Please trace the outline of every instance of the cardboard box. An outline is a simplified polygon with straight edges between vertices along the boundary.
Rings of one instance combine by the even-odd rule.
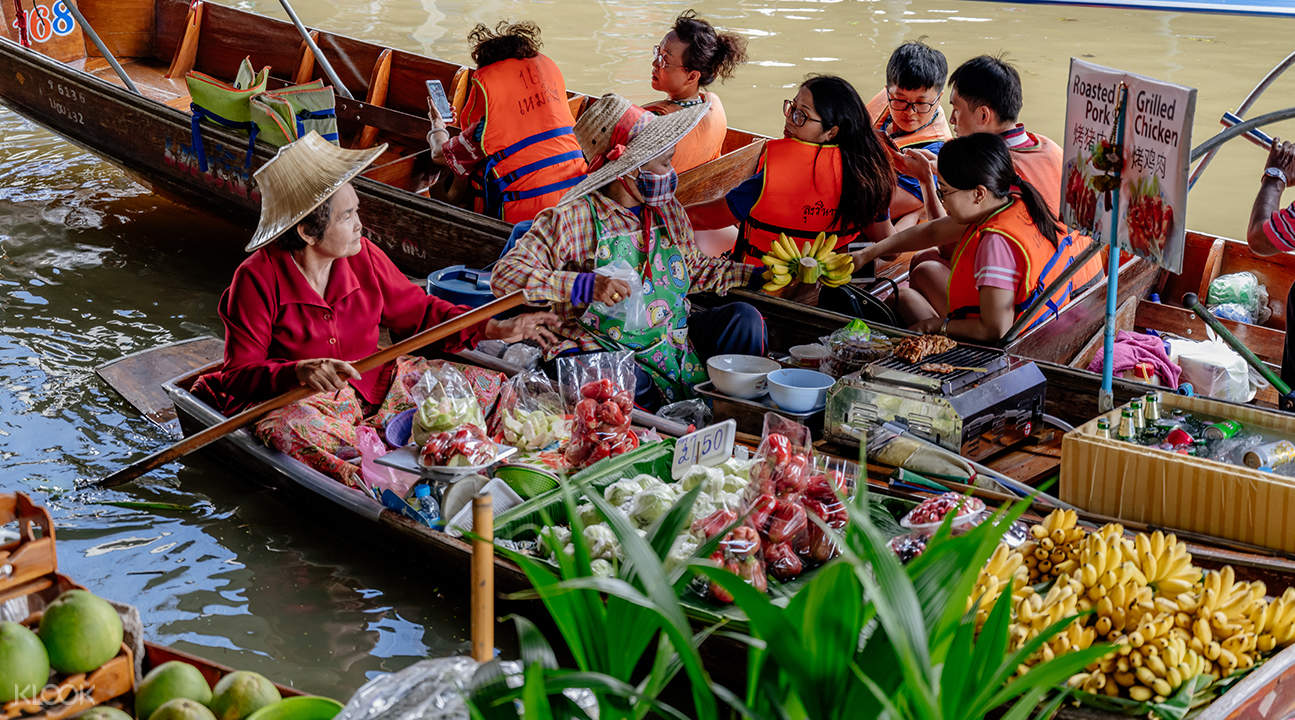
[[[1295,553],[1295,478],[1100,437],[1096,436],[1096,417],[1063,437],[1060,499],[1089,511],[1172,529],[1183,529]],[[1207,417],[1236,419],[1247,428],[1295,438],[1295,417],[1246,406],[1161,393],[1162,415],[1175,408]],[[1118,428],[1121,408],[1106,414],[1113,434]]]

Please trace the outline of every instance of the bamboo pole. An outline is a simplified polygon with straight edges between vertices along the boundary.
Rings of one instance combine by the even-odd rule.
[[[489,491],[484,491],[473,497],[473,535],[471,565],[471,638],[472,656],[477,662],[484,663],[493,659],[494,653],[493,503]]]

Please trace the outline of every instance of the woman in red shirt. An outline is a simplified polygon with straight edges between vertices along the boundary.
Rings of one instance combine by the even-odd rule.
[[[313,133],[287,147],[255,174],[263,199],[261,225],[247,249],[255,252],[240,265],[218,308],[226,329],[224,364],[216,371],[198,378],[192,391],[228,415],[303,384],[320,393],[271,413],[257,423],[256,432],[263,441],[340,480],[353,484],[359,471],[335,455],[342,446],[354,446],[356,428],[365,419],[381,428],[388,416],[413,404],[407,390],[427,366],[427,360],[408,356],[360,375],[350,363],[377,351],[380,327],[387,327],[394,339],[407,337],[468,310],[427,294],[407,279],[378,247],[362,235],[357,196],[349,181],[386,148],[352,152],[332,145]],[[546,346],[554,338],[547,328],[558,323],[551,313],[531,313],[504,320],[491,319],[444,341],[440,348],[451,353],[487,337],[513,342],[531,338]],[[347,169],[339,179],[338,167]]]

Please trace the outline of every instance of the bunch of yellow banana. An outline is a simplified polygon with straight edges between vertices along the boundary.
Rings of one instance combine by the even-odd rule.
[[[1289,591],[1271,605],[1265,598],[1266,588],[1262,582],[1236,582],[1232,567],[1228,566],[1219,571],[1206,571],[1196,591],[1181,594],[1176,601],[1180,610],[1175,615],[1175,633],[1188,643],[1189,647],[1205,658],[1208,672],[1223,678],[1237,669],[1246,670],[1256,662],[1258,653],[1271,651],[1279,645],[1278,638],[1295,639],[1295,630],[1291,626],[1295,619],[1290,603],[1295,599],[1295,592]]]
[[[1207,671],[1208,661],[1190,648],[1184,640],[1169,633],[1163,633],[1151,642],[1144,642],[1134,649],[1131,642],[1121,643],[1119,652],[1103,659],[1083,672],[1070,677],[1069,684],[1091,693],[1101,693],[1113,697],[1122,695],[1140,702],[1151,700],[1162,702],[1174,693],[1185,682]]]
[[[1087,533],[1083,528],[1077,527],[1077,513],[1073,510],[1054,510],[1040,523],[1030,527],[1032,539],[1023,544],[1020,549],[1029,572],[1029,583],[1034,584],[1050,581],[1063,574],[1071,572],[1078,567],[1077,560],[1078,547]]]
[[[1004,589],[1011,585],[1014,598],[1018,599],[1028,588],[1028,572],[1024,567],[1022,555],[1005,544],[1000,544],[980,572],[967,603],[966,612],[976,606],[976,627],[981,627]]]
[[[836,287],[848,283],[854,270],[852,258],[847,254],[839,254],[834,252],[838,237],[820,232],[814,241],[805,241],[800,247],[783,233],[771,246],[770,251],[760,257],[766,268],[762,276],[765,281],[763,290],[771,293],[779,291],[795,278],[806,284],[811,284],[821,281],[825,286]]]
[[[1153,589],[1158,597],[1175,598],[1193,588],[1201,578],[1201,571],[1193,565],[1185,543],[1179,542],[1174,534],[1166,535],[1159,530],[1149,535],[1142,533],[1135,536],[1135,554],[1132,559]]]

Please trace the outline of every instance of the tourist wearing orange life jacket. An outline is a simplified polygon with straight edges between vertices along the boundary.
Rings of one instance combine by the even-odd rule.
[[[953,337],[982,342],[999,341],[1052,279],[1074,259],[1076,246],[1064,243],[1064,230],[1035,187],[1018,175],[1005,142],[997,134],[979,133],[951,140],[940,152],[938,163],[941,199],[949,216],[904,231],[854,254],[858,265],[882,255],[915,250],[956,242],[948,282],[940,291],[926,294],[913,287],[900,289],[899,312],[912,329],[924,332],[946,332]],[[1059,289],[1031,318],[1031,323],[1043,320],[1074,296],[1073,281],[1069,288]]]
[[[902,44],[893,51],[886,66],[886,87],[868,102],[867,109],[875,128],[889,138],[899,150],[933,161],[943,144],[953,137],[940,102],[947,74],[947,62],[943,53],[921,42],[913,41]],[[918,177],[902,172],[890,206],[890,216],[898,229],[943,216],[939,203],[923,193]]]
[[[859,237],[876,242],[892,233],[887,209],[895,184],[895,174],[889,155],[874,131],[861,98],[848,82],[837,76],[813,76],[802,84],[793,99],[784,101],[784,138],[767,142],[755,176],[740,184],[721,199],[688,208],[695,227],[703,230],[738,224],[738,235],[733,257],[755,264],[782,232],[801,245],[821,232],[838,235],[838,249]]]
[[[709,22],[696,17],[695,11],[689,9],[677,17],[671,30],[654,49],[651,78],[653,89],[666,93],[665,99],[644,105],[651,112],[661,115],[710,101],[710,109],[695,128],[676,146],[672,166],[680,173],[719,157],[727,131],[727,117],[717,94],[706,90],[716,79],[729,79],[739,64],[746,60],[746,40],[735,33],[717,31]]]
[[[434,157],[460,176],[470,179],[475,189],[475,210],[514,224],[531,220],[541,211],[556,204],[566,191],[584,178],[587,166],[572,130],[573,123],[563,76],[552,59],[540,53],[539,27],[530,22],[500,23],[493,29],[478,24],[467,37],[474,45],[472,56],[477,65],[459,123],[463,131],[452,139],[434,110],[430,113],[433,129],[427,136]]]

